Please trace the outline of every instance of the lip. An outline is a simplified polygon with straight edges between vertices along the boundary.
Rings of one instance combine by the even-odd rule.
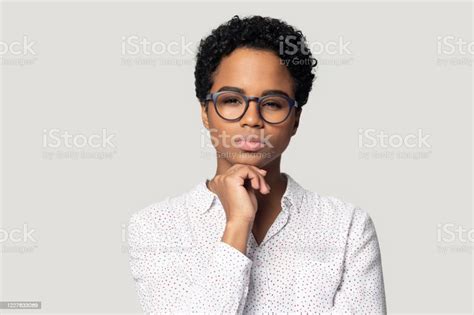
[[[263,148],[265,145],[260,139],[257,135],[248,135],[246,136],[239,136],[236,140],[236,146],[242,150],[247,151],[253,151],[251,152],[257,151]]]

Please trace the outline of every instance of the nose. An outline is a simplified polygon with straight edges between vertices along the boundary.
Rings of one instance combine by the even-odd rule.
[[[249,100],[249,105],[243,117],[241,118],[240,123],[241,127],[245,126],[262,128],[263,126],[263,121],[261,117],[260,116],[258,108],[258,104],[256,100]]]

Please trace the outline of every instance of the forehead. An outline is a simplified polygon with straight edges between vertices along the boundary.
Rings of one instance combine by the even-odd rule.
[[[216,90],[223,86],[235,86],[243,89],[247,93],[254,95],[264,90],[275,89],[285,91],[288,95],[293,95],[293,81],[291,75],[286,67],[275,53],[265,50],[260,50],[249,48],[238,48],[229,55],[222,59],[213,77],[214,84],[212,89]]]

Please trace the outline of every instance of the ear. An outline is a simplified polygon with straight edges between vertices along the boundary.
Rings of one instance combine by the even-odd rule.
[[[208,112],[208,107],[205,103],[201,103],[201,116],[204,127],[209,130]]]
[[[292,132],[292,136],[296,134],[299,125],[300,119],[300,117],[302,112],[302,108],[300,108],[295,111],[295,121]]]

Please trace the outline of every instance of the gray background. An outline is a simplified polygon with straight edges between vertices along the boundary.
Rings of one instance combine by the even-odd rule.
[[[215,160],[200,119],[199,106],[194,93],[194,55],[188,51],[133,55],[130,50],[122,51],[123,38],[134,36],[173,47],[192,42],[193,51],[200,39],[234,14],[257,14],[281,18],[302,30],[311,44],[329,47],[315,54],[320,63],[313,91],[303,113],[298,133],[283,156],[282,170],[289,173],[305,187],[324,195],[332,195],[367,209],[375,224],[380,242],[389,313],[472,312],[472,238],[465,242],[462,237],[449,238],[445,229],[458,227],[472,231],[472,54],[443,45],[440,52],[440,41],[450,37],[472,43],[472,3],[361,3],[165,3],[39,3],[2,3],[2,43],[22,42],[25,35],[34,43],[33,52],[15,56],[13,49],[2,54],[2,181],[1,226],[2,265],[0,301],[42,301],[42,308],[34,313],[72,313],[141,312],[129,270],[125,226],[132,213],[167,196],[180,194],[215,173]],[[54,130],[87,137],[101,133],[104,128],[115,145],[99,149],[79,146],[54,148],[44,142],[44,134]],[[402,137],[422,131],[430,145],[414,148],[378,145],[372,148],[359,143],[360,130],[370,129]],[[18,239],[12,231],[24,230],[25,224],[31,236]],[[63,155],[82,151],[89,155],[75,158]]]

